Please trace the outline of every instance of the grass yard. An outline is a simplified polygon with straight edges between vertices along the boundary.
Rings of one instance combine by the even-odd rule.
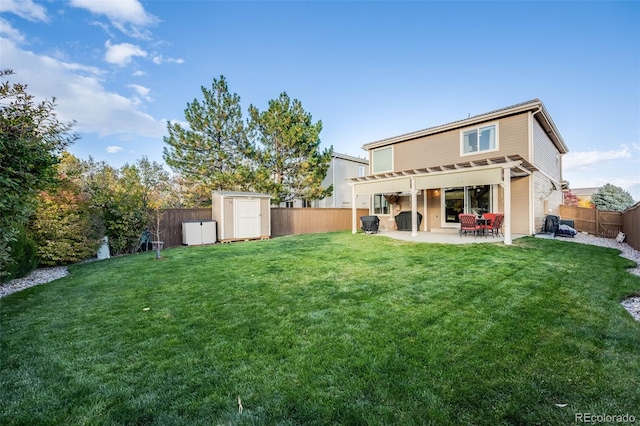
[[[402,242],[386,238],[347,232],[286,237],[270,240],[164,250],[162,261],[147,253],[73,266],[70,276],[50,284],[34,287],[0,299],[0,425],[120,424],[191,425],[239,424],[485,425],[572,424],[576,413],[640,416],[640,325],[618,303],[628,295],[640,293],[640,279],[624,270],[634,264],[611,249],[552,240],[522,238],[509,247],[501,244],[442,245]]]

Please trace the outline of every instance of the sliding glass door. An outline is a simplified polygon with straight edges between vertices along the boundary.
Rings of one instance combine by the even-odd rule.
[[[476,186],[449,188],[442,189],[444,195],[442,204],[443,216],[443,226],[451,225],[460,223],[458,215],[461,213],[471,213],[481,215],[491,211],[492,201],[492,189],[491,185]]]
[[[444,189],[444,199],[445,219],[445,223],[450,224],[459,223],[458,215],[464,212],[464,188],[460,187],[461,188],[448,188]]]
[[[486,185],[482,186],[466,187],[467,196],[466,211],[469,213],[473,213],[477,215],[481,215],[491,211],[491,185]]]

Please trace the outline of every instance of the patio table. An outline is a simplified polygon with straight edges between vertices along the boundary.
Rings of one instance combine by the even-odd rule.
[[[480,229],[481,229],[484,236],[486,237],[487,235],[487,227],[491,219],[487,218],[479,217],[476,221],[477,224],[480,225]]]

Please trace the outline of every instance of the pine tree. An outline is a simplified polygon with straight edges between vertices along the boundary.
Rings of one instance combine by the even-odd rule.
[[[599,210],[616,211],[622,211],[634,204],[634,201],[630,193],[617,186],[608,183],[603,186],[592,196],[591,201]]]
[[[319,134],[323,128],[320,120],[313,124],[311,114],[305,111],[300,101],[295,99],[292,101],[286,93],[282,93],[278,99],[269,101],[268,109],[262,113],[252,104],[249,109],[250,119],[250,128],[255,139],[256,153],[255,158],[257,166],[255,184],[257,190],[270,194],[274,204],[290,201],[297,199],[310,201],[331,195],[333,188],[322,188],[322,182],[325,177],[331,161],[332,148],[321,151]]]
[[[189,181],[202,183],[210,190],[245,190],[250,183],[248,178],[250,170],[250,148],[243,119],[239,95],[229,92],[225,77],[221,75],[219,80],[214,78],[211,89],[201,87],[203,100],[194,99],[185,110],[185,118],[189,125],[188,129],[177,123],[169,123],[167,127],[169,136],[164,137],[164,141],[168,146],[163,149],[164,160],[171,168]]]

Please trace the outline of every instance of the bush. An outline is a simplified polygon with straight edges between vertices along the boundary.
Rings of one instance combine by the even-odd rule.
[[[95,256],[100,243],[99,235],[100,229],[97,222],[90,212],[88,204],[72,182],[61,182],[59,189],[51,193],[41,193],[38,207],[32,219],[30,227],[38,244],[38,252],[42,264],[51,266],[75,263]]]
[[[19,227],[17,234],[15,239],[9,243],[9,253],[11,260],[7,267],[7,272],[9,274],[4,277],[7,280],[24,277],[31,273],[37,266],[39,262],[36,243],[28,237],[25,227]]]

